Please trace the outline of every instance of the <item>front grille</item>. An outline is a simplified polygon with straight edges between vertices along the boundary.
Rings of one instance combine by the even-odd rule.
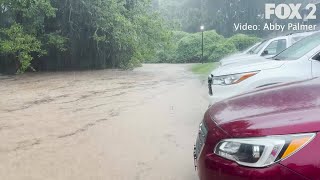
[[[195,147],[195,158],[197,159],[201,151],[203,146],[205,143],[207,137],[208,131],[206,126],[205,123],[201,123],[199,127],[199,131]]]

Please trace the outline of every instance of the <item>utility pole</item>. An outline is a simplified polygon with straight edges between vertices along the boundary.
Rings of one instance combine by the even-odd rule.
[[[202,51],[201,62],[203,65],[204,61],[204,32],[205,28],[203,24],[204,20],[204,13],[203,15],[204,7],[204,0],[201,0],[201,22],[200,22],[201,24],[200,29],[202,32]]]
[[[200,29],[202,32],[202,54],[201,61],[203,65],[204,62],[204,30],[205,28],[202,24],[200,28]]]

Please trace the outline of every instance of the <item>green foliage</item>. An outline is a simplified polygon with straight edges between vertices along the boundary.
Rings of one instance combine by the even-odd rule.
[[[36,34],[42,31],[43,31],[43,26],[45,19],[51,17],[55,17],[55,13],[57,9],[53,8],[50,3],[50,0],[1,0],[1,5],[7,9],[1,13],[0,12],[0,17],[4,17],[11,23],[18,23],[22,26],[23,26],[26,32],[32,34]]]
[[[239,6],[239,2],[235,0],[219,1],[215,0],[211,1],[205,0],[201,2],[194,0],[81,0],[0,0],[0,44],[0,56],[8,62],[0,61],[1,70],[8,65],[14,65],[19,74],[29,69],[40,70],[83,69],[116,68],[131,69],[140,65],[144,62],[163,63],[173,63],[210,62],[217,61],[226,55],[232,53],[237,50],[241,50],[256,42],[257,38],[240,34],[227,39],[217,33],[218,32],[226,36],[233,34],[231,22],[238,22],[250,16],[236,13],[245,8]],[[217,28],[217,32],[213,30],[204,32],[204,55],[202,60],[202,33],[186,33],[199,31],[200,23],[204,23],[207,29]],[[254,17],[250,21],[256,22]],[[221,23],[225,27],[219,27]],[[182,29],[187,32],[178,31]]]
[[[224,38],[223,36],[218,34],[215,30],[210,30],[212,31],[206,31],[204,32],[204,36],[206,39],[206,41],[211,42],[218,42],[225,39]],[[200,32],[196,34],[199,36],[202,34]]]
[[[256,43],[260,41],[260,39],[256,37],[250,36],[243,34],[237,34],[233,36],[228,39],[229,42],[235,45],[238,50],[241,51],[245,50],[246,49],[251,46],[251,45]]]
[[[36,53],[40,56],[46,53],[46,52],[41,49],[41,42],[34,36],[25,33],[22,26],[18,24],[14,24],[9,28],[0,30],[1,36],[4,37],[4,40],[0,40],[0,53],[3,54],[10,54],[14,55],[15,58],[20,64],[18,71],[18,73],[22,73],[27,70],[30,66],[33,59],[33,58],[30,53]]]
[[[175,31],[172,33],[173,35],[171,38],[172,40],[170,44],[167,48],[162,49],[158,52],[156,57],[152,59],[151,63],[190,63],[209,62],[213,62],[218,61],[224,57],[228,55],[237,51],[240,51],[252,45],[258,41],[258,38],[245,35],[236,35],[228,39],[225,38],[217,33],[217,32],[213,30],[211,31],[204,31],[204,46],[203,59],[201,59],[202,55],[202,33],[197,33],[191,34],[183,32]]]
[[[211,62],[218,61],[222,59],[224,57],[228,55],[237,51],[236,46],[233,44],[227,41],[225,42],[217,43],[213,44],[207,48],[210,50],[211,50],[211,54],[208,58],[208,61]]]
[[[182,31],[172,31],[172,40],[173,42],[177,42],[181,40],[183,38],[189,35],[189,33]]]
[[[206,76],[217,67],[218,67],[218,63],[204,63],[202,64],[196,64],[191,67],[191,71],[196,74]]]
[[[50,34],[46,34],[44,25],[47,18],[54,18],[57,9],[51,6],[50,0],[1,0],[0,4],[6,11],[0,11],[0,18],[2,18],[6,21],[0,21],[1,34],[0,49],[0,55],[6,56],[9,60],[13,61],[16,66],[17,73],[23,73],[29,68],[35,70],[31,65],[33,60],[47,54],[47,50],[44,45],[49,44],[52,46],[58,45],[61,50],[64,42],[61,36]]]
[[[1,9],[0,12],[0,29],[9,30],[14,24],[18,24],[25,38],[33,37],[32,42],[25,40],[25,44],[37,43],[36,49],[23,49],[23,54],[21,48],[10,51],[1,50],[0,55],[11,61],[15,61],[19,69],[19,72],[23,72],[32,65],[36,69],[54,70],[82,68],[106,68],[110,67],[115,68],[131,69],[138,66],[147,59],[151,59],[159,50],[168,47],[171,32],[167,31],[163,21],[159,14],[151,11],[151,2],[147,0],[67,0],[0,0]],[[16,36],[4,33],[0,36],[3,41],[1,49],[6,49],[9,43],[10,45],[20,47],[19,42],[15,40]]]
[[[177,61],[175,62],[182,63],[190,63],[203,61],[201,59],[202,55],[202,33],[196,33],[194,34],[190,34],[190,35],[183,38],[178,42],[177,55]],[[213,44],[217,44],[221,43],[224,38],[218,34],[214,31],[206,31],[208,32],[204,32],[204,57],[203,62],[208,62],[210,57],[212,53],[212,49],[211,48]]]
[[[177,53],[177,62],[180,63],[195,62],[199,62],[201,55],[198,53],[201,53],[201,37],[195,34],[192,34],[181,39],[178,44]]]
[[[139,58],[141,62],[147,60],[152,59],[158,51],[159,49],[163,48],[167,48],[171,36],[170,32],[164,29],[165,28],[163,24],[163,22],[158,15],[158,14],[153,13],[151,14],[145,15],[144,17],[140,17],[137,22],[139,28],[138,33],[138,42],[136,45],[137,48],[140,56],[136,56],[136,55],[133,57]]]
[[[176,55],[176,51],[178,48],[178,42],[183,38],[189,35],[190,34],[182,31],[173,31],[166,34],[166,43],[163,43],[162,46],[159,47],[156,52],[156,55],[146,61],[146,62],[151,63],[176,63],[177,56]]]
[[[33,18],[44,18],[42,17],[36,17],[39,15],[44,15],[48,17],[52,17],[55,16],[55,11],[56,9],[51,6],[50,0],[36,0],[38,1],[32,0],[2,0],[2,4],[5,6],[9,7],[14,12],[19,12],[21,13],[23,17],[35,19]]]
[[[50,33],[46,35],[45,38],[46,45],[49,47],[54,47],[58,49],[58,50],[63,52],[66,51],[67,51],[67,49],[65,45],[67,41],[67,38],[66,38],[62,36],[57,33]]]

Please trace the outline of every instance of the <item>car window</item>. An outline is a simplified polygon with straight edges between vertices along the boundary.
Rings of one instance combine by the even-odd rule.
[[[320,61],[320,52],[318,52],[317,55],[312,58],[314,60]]]
[[[250,47],[243,51],[243,52],[248,54],[251,50],[252,51],[258,47],[261,43],[257,43],[259,44],[255,44],[255,45]]]
[[[281,52],[285,49],[286,49],[286,43],[287,43],[285,39],[278,39],[280,40],[276,40],[270,43],[269,46],[264,50],[269,52],[267,53],[269,54],[263,54],[266,55],[275,55]]]
[[[282,52],[275,57],[274,58],[274,59],[279,60],[296,60],[302,57],[315,48],[320,45],[320,33],[318,33],[313,35],[312,35],[305,38],[301,40],[287,49]]]
[[[258,46],[250,51],[249,50],[249,54],[258,54],[262,49],[268,42],[267,40],[265,41],[264,41]]]

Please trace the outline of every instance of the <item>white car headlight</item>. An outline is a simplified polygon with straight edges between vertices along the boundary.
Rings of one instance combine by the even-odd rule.
[[[212,79],[213,81],[213,85],[230,85],[239,83],[259,73],[259,71],[257,72],[253,72],[238,74],[222,76],[213,77]]]
[[[273,164],[286,158],[290,156],[298,151],[310,142],[315,136],[314,132],[309,134],[290,135],[280,136],[273,136],[256,138],[238,139],[229,139],[223,140],[217,144],[213,152],[217,155],[235,162],[241,165],[249,167],[265,167]]]

